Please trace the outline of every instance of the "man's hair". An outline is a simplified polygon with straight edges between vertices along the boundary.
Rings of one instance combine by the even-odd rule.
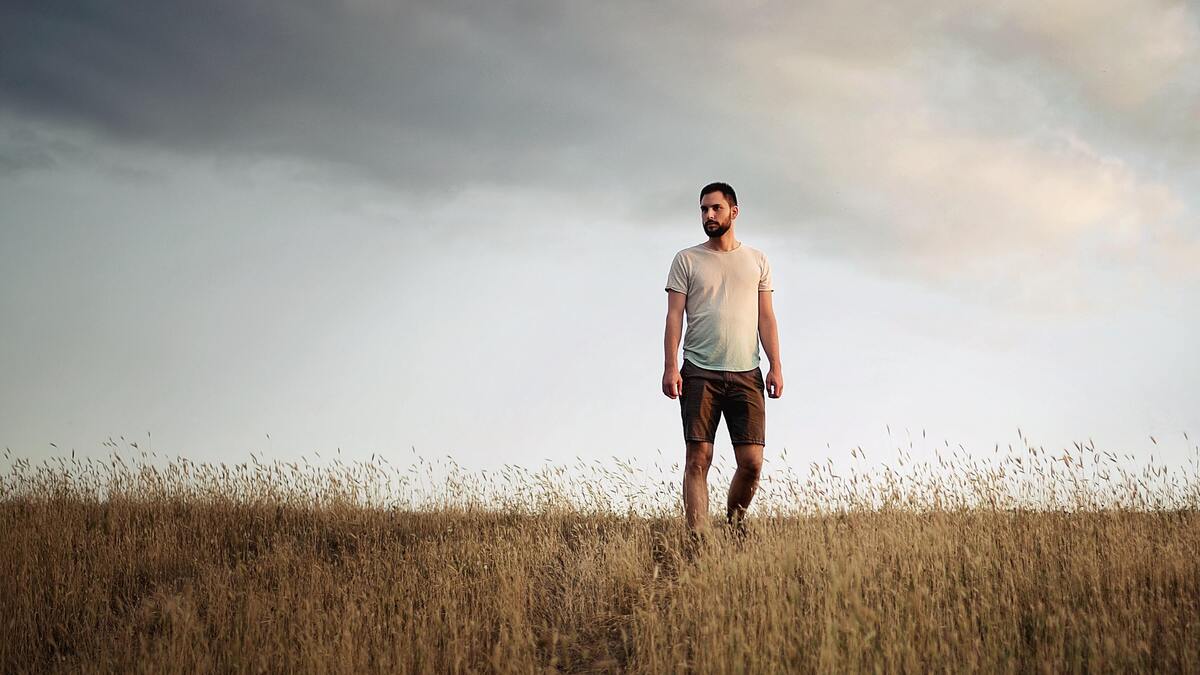
[[[737,205],[737,199],[735,191],[729,184],[722,182],[714,182],[705,186],[700,193],[701,201],[705,195],[715,192],[721,192],[731,207]]]

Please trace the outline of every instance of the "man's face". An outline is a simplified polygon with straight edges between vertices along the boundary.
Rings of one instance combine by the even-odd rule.
[[[701,200],[700,207],[703,227],[707,235],[711,238],[718,238],[725,234],[730,228],[738,210],[736,206],[730,206],[722,192],[716,191],[704,195]]]

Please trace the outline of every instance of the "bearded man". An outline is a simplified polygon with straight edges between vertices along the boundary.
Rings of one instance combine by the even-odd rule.
[[[720,181],[705,186],[700,193],[700,216],[708,241],[679,251],[672,261],[666,285],[668,300],[664,345],[665,352],[662,391],[667,397],[680,399],[686,454],[683,482],[683,498],[687,525],[693,533],[702,534],[709,525],[707,475],[712,462],[715,434],[723,415],[738,464],[728,492],[726,520],[739,531],[744,531],[743,519],[758,487],[766,436],[764,390],[770,398],[780,398],[784,388],[777,324],[772,303],[771,269],[765,254],[736,240],[735,227],[739,209],[734,188]],[[759,342],[771,363],[765,381],[759,366]],[[679,348],[685,314],[688,328],[683,339],[683,365],[679,367]]]

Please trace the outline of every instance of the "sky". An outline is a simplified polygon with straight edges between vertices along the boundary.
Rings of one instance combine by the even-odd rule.
[[[16,0],[0,7],[0,437],[13,455],[38,459],[70,453],[104,457],[107,438],[149,439],[154,451],[204,461],[244,461],[252,453],[286,459],[340,450],[349,457],[447,456],[472,469],[603,459],[683,459],[679,405],[661,394],[666,275],[674,252],[703,241],[697,191],[712,180],[731,182],[739,194],[738,239],[767,253],[773,270],[786,392],[767,407],[767,463],[785,448],[798,463],[845,458],[852,447],[883,458],[915,438],[918,452],[950,444],[978,454],[1025,439],[1054,450],[1080,442],[1178,464],[1196,457],[1200,420],[1200,5],[1146,0],[1023,2],[409,2],[301,0],[112,3]],[[717,462],[733,461],[722,424]]]

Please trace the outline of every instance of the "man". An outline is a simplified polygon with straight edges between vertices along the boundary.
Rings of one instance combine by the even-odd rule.
[[[717,182],[703,187],[700,196],[701,221],[708,238],[704,243],[679,251],[673,259],[667,282],[668,305],[664,344],[665,354],[662,390],[667,397],[680,399],[686,449],[683,494],[687,526],[699,535],[708,527],[707,476],[713,456],[713,445],[720,417],[724,415],[738,466],[729,488],[726,514],[729,525],[739,528],[758,486],[765,442],[765,412],[764,389],[771,398],[780,398],[784,386],[779,350],[778,330],[772,304],[771,270],[764,254],[736,240],[734,226],[739,211],[735,192],[729,184]],[[759,364],[759,340],[771,364],[764,382]],[[683,367],[679,368],[678,353],[685,312],[688,329],[683,344]]]

